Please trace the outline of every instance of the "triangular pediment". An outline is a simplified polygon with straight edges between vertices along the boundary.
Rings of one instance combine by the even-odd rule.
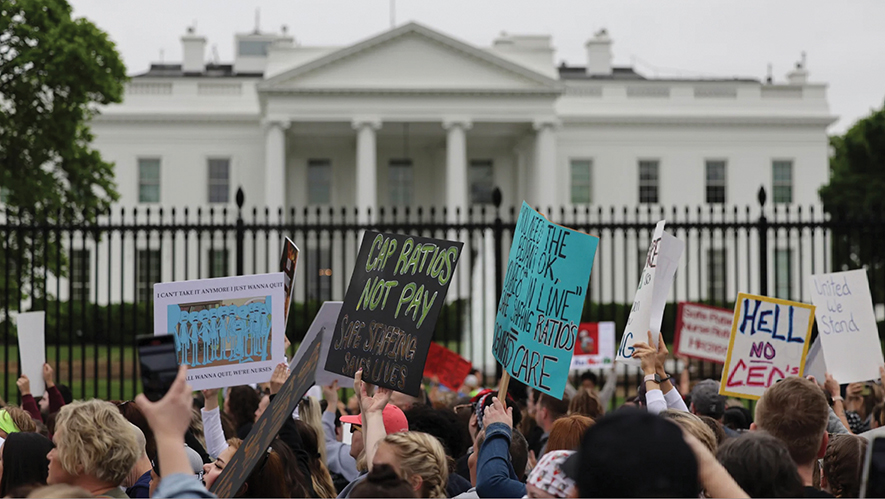
[[[560,93],[562,88],[559,82],[535,71],[415,23],[411,23],[283,72],[261,83],[260,89],[267,92],[330,91],[340,90],[377,91],[474,91],[532,93]]]

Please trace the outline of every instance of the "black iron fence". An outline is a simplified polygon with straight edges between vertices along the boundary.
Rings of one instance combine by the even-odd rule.
[[[491,378],[497,371],[491,352],[491,334],[498,297],[518,209],[500,207],[500,203],[454,211],[418,208],[380,209],[375,213],[361,213],[352,209],[312,208],[293,210],[245,209],[241,191],[235,208],[184,210],[157,208],[121,209],[88,225],[43,222],[27,212],[0,211],[0,346],[4,365],[2,397],[15,400],[19,366],[14,316],[21,311],[44,310],[47,316],[47,360],[54,365],[57,382],[71,386],[74,397],[131,398],[138,386],[134,336],[153,332],[152,284],[162,282],[278,271],[282,238],[290,237],[301,250],[287,334],[296,347],[323,301],[343,299],[362,232],[367,228],[463,241],[466,246],[433,339],[464,355]],[[601,237],[582,316],[587,322],[614,321],[618,332],[623,330],[655,222],[666,218],[668,231],[686,244],[664,317],[664,337],[672,342],[678,301],[692,301],[731,308],[739,290],[807,302],[810,274],[867,265],[877,313],[885,315],[885,266],[879,262],[876,248],[885,228],[885,218],[830,217],[818,207],[768,206],[760,189],[758,205],[741,207],[718,205],[667,208],[652,206],[613,208],[594,207],[541,209],[551,220]],[[641,377],[638,371],[621,367],[619,397],[633,393]],[[717,377],[721,366],[691,360],[697,377]]]

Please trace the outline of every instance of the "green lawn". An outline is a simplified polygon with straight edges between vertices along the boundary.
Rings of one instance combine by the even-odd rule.
[[[132,380],[137,360],[132,347],[113,346],[109,349],[105,346],[82,345],[62,346],[48,345],[47,350],[47,362],[51,364],[55,370],[57,383],[69,386],[75,398],[132,399],[140,388],[140,382]],[[1,383],[2,389],[1,396],[10,403],[18,402],[18,389],[15,383],[21,372],[18,365],[18,345],[0,345],[0,361],[4,366]],[[110,361],[111,376],[108,376],[108,361]],[[99,371],[96,376],[96,363]]]

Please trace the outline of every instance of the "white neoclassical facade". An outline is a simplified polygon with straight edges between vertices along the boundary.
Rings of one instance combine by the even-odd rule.
[[[364,222],[374,220],[381,207],[461,208],[489,204],[493,188],[501,188],[504,207],[517,206],[524,200],[541,207],[640,209],[679,206],[700,209],[756,204],[756,192],[764,185],[775,204],[815,205],[818,188],[828,180],[828,126],[836,120],[829,110],[825,84],[810,82],[802,62],[780,82],[751,79],[658,79],[612,64],[612,41],[603,30],[586,41],[586,62],[581,66],[558,65],[550,36],[501,35],[488,47],[474,46],[420,24],[409,23],[344,47],[309,47],[284,34],[236,34],[233,64],[206,63],[206,39],[191,32],[182,37],[184,60],[178,64],[153,64],[147,72],[131,77],[123,103],[106,107],[92,124],[97,150],[115,165],[121,206],[128,214],[164,211],[166,221],[178,207],[176,222],[183,223],[182,206],[208,213],[233,209],[237,188],[243,188],[247,207],[293,210],[357,208]],[[154,282],[233,274],[231,235],[177,232],[174,236],[138,231],[124,240],[113,236],[96,243],[79,238],[71,241],[72,279],[59,287],[60,297],[87,298],[101,303],[147,301]],[[745,259],[759,249],[751,239],[715,238],[695,242],[679,265],[693,270],[678,278],[671,300],[696,300],[754,290]],[[491,335],[495,309],[494,278],[491,237],[469,240],[447,298],[471,298],[465,311],[466,355],[479,365],[491,366]],[[305,257],[295,293],[296,300],[343,298],[356,246],[355,236],[334,240],[314,234],[298,240]],[[602,240],[590,284],[591,300],[600,303],[629,303],[648,241],[636,234],[617,238]],[[826,256],[788,242],[771,242],[775,296],[800,298],[801,285],[790,276],[809,274]],[[260,272],[279,255],[279,242],[270,237],[245,246],[245,260],[259,262],[251,271]]]
[[[759,186],[765,186],[776,202],[808,205],[817,201],[817,188],[828,180],[827,126],[835,120],[828,107],[825,84],[811,83],[801,64],[781,83],[744,79],[655,79],[638,74],[633,68],[612,66],[612,42],[603,30],[587,42],[585,66],[557,65],[550,36],[501,35],[488,47],[477,47],[420,24],[409,23],[344,47],[304,46],[285,34],[241,34],[235,36],[236,58],[233,64],[206,63],[206,38],[190,33],[182,37],[184,59],[181,64],[156,64],[129,82],[123,104],[106,107],[93,123],[97,147],[106,159],[114,162],[122,206],[232,207],[237,187],[243,187],[247,206],[297,208],[317,206],[372,208],[395,206],[465,207],[488,202],[492,187],[501,188],[505,207],[526,201],[538,207],[753,204]]]

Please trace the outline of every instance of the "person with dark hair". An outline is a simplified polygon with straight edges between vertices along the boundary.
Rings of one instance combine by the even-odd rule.
[[[34,420],[40,422],[45,422],[48,417],[58,412],[62,406],[70,402],[70,397],[66,400],[62,393],[54,382],[54,371],[49,363],[44,363],[42,371],[42,375],[45,386],[45,391],[43,395],[39,400],[35,399],[31,393],[30,386],[30,381],[27,376],[23,374],[16,383],[20,391],[22,398],[22,408],[29,413]]]
[[[749,430],[752,419],[750,411],[744,407],[733,406],[725,409],[722,418],[722,425],[738,433]]]
[[[595,420],[605,414],[605,410],[599,396],[587,389],[581,388],[577,392],[571,399],[569,403],[568,415],[578,414],[588,417]]]
[[[537,457],[544,453],[550,433],[554,423],[559,419],[567,415],[569,408],[569,399],[564,396],[563,399],[558,399],[542,392],[539,397],[535,410],[535,419],[538,425],[544,431],[537,443],[537,448],[531,449]]]
[[[322,460],[318,445],[318,436],[313,428],[301,419],[295,421],[295,424],[305,449],[310,457],[309,461],[310,479],[315,490],[319,498],[329,499],[336,497],[338,493],[334,485],[329,471],[325,464]]]
[[[711,430],[715,437],[717,446],[722,444],[726,440],[729,438],[725,433],[723,425],[718,421],[708,416],[698,416],[701,421]]]
[[[255,413],[258,408],[260,402],[260,398],[256,390],[247,385],[242,385],[230,388],[227,396],[224,401],[224,412],[232,417],[238,438],[245,439],[249,433],[255,420]]]
[[[581,387],[582,388],[592,391],[595,390],[598,383],[598,376],[593,372],[588,370],[582,373],[580,377]]]
[[[9,435],[7,439],[0,445],[0,497],[7,497],[13,489],[23,486],[39,486],[46,485],[49,462],[47,456],[54,446],[48,438],[36,433],[26,433],[16,432]]]
[[[353,488],[353,497],[370,498],[413,498],[417,497],[411,485],[406,481],[397,475],[391,466],[387,465],[379,465],[374,467],[362,481]]]
[[[727,440],[719,449],[716,455],[718,460],[741,487],[750,497],[761,498],[804,497],[805,493],[801,478],[786,446],[783,442],[764,431],[748,432],[739,438]]]
[[[821,471],[821,488],[829,492],[838,498],[850,498],[859,496],[864,462],[867,452],[868,442],[865,438],[853,435],[844,434],[832,436],[828,443],[826,452],[824,456]]]
[[[602,418],[588,430],[578,451],[561,466],[566,475],[575,481],[578,497],[696,497],[705,488],[707,497],[747,497],[705,446],[692,435],[684,432],[675,424],[660,417],[639,409],[624,409]]]

